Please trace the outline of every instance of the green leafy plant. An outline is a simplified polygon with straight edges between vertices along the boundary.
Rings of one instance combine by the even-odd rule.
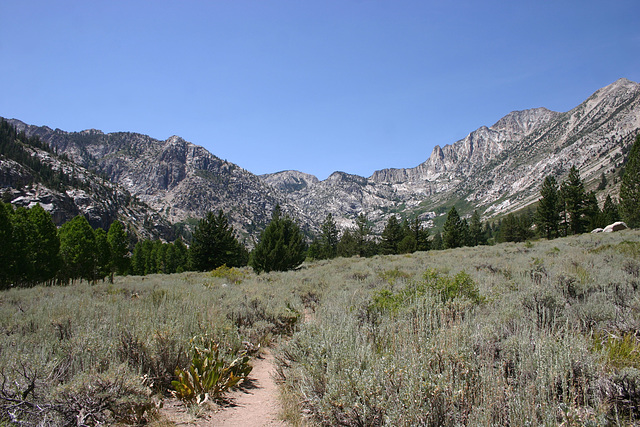
[[[247,277],[247,273],[241,270],[234,267],[227,267],[226,264],[215,269],[210,273],[212,277],[215,277],[227,279],[230,283],[238,284],[242,283]]]
[[[217,399],[224,393],[247,378],[252,369],[249,363],[249,358],[243,350],[229,365],[221,354],[219,344],[208,337],[199,337],[192,340],[192,360],[189,368],[176,370],[177,380],[171,381],[174,388],[173,395],[187,403],[201,404],[210,399]]]

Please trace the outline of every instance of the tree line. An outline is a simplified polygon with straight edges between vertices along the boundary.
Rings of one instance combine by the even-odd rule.
[[[328,214],[321,226],[320,232],[308,247],[304,234],[293,219],[276,206],[269,223],[260,235],[251,252],[238,240],[237,234],[222,211],[208,213],[196,224],[189,247],[180,238],[172,243],[148,240],[137,241],[134,246],[122,222],[114,221],[107,230],[92,228],[85,217],[79,215],[57,229],[51,215],[38,204],[29,209],[0,203],[0,289],[16,286],[32,286],[36,284],[64,284],[81,279],[94,282],[118,275],[139,275],[188,271],[209,271],[221,266],[238,267],[249,265],[257,272],[283,271],[298,267],[305,259],[325,259],[356,256],[368,257],[380,254],[396,254],[490,244],[498,242],[519,242],[536,237],[553,238],[586,232],[622,219],[632,228],[640,227],[640,134],[631,148],[622,179],[619,204],[608,195],[601,209],[598,204],[595,193],[587,192],[576,168],[572,166],[566,179],[560,185],[552,175],[546,177],[541,188],[537,207],[518,214],[511,213],[499,221],[483,222],[476,210],[469,219],[461,218],[455,206],[449,210],[442,230],[433,235],[418,217],[401,220],[394,214],[389,217],[381,234],[375,235],[366,214],[362,213],[355,219],[355,226],[340,233],[332,215]],[[10,128],[0,126],[0,134]]]

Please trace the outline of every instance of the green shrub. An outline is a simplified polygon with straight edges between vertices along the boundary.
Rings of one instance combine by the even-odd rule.
[[[211,271],[210,275],[213,277],[223,278],[234,284],[240,284],[248,277],[247,273],[237,268],[233,267],[230,268],[225,265],[223,265]]]

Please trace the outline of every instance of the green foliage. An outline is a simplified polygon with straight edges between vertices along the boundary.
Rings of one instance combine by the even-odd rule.
[[[585,217],[585,213],[586,195],[583,183],[576,167],[572,166],[567,177],[563,182],[560,189],[562,205],[564,206],[564,225],[567,234],[578,234],[582,233],[586,230],[587,224]]]
[[[608,366],[614,369],[620,370],[628,367],[640,369],[640,343],[635,333],[626,333],[614,334],[610,333],[603,336],[597,333],[594,339],[594,351],[603,355]]]
[[[177,380],[172,381],[173,391],[174,396],[188,403],[201,404],[211,399],[217,399],[228,390],[247,378],[252,369],[249,363],[249,356],[244,352],[240,353],[231,363],[227,363],[220,351],[220,344],[208,337],[197,337],[192,340],[192,357],[190,366],[185,369],[176,369]]]
[[[96,277],[97,253],[95,233],[84,216],[79,215],[63,225],[59,230],[60,244],[60,251],[64,266],[64,272],[65,278],[73,280],[82,279],[93,281]]]
[[[223,265],[210,272],[212,277],[224,278],[230,282],[235,284],[239,284],[248,277],[245,272],[234,267],[228,267],[225,265]]]
[[[622,182],[620,188],[620,214],[629,227],[635,228],[640,227],[640,134],[638,134],[628,156],[624,169],[624,174],[622,178]]]
[[[426,287],[434,291],[439,294],[440,298],[443,303],[451,301],[457,298],[465,298],[476,304],[480,303],[484,301],[479,292],[478,287],[470,275],[463,271],[458,272],[454,277],[438,273],[435,269],[430,269],[425,272],[424,277]]]
[[[548,239],[551,239],[557,236],[559,224],[559,205],[558,184],[553,176],[546,176],[540,191],[541,199],[539,199],[535,217],[535,222],[540,233]]]
[[[381,241],[380,248],[381,254],[398,254],[398,246],[404,237],[404,233],[401,225],[395,215],[391,215],[388,219],[381,236]]]
[[[454,205],[448,213],[446,221],[443,227],[442,236],[442,247],[445,249],[456,248],[464,245],[464,230],[462,221]]]
[[[329,213],[321,226],[320,249],[321,259],[329,259],[337,257],[337,249],[339,240],[337,227],[331,213]]]
[[[110,249],[111,259],[111,272],[120,275],[125,275],[128,271],[130,267],[129,248],[129,240],[124,226],[122,222],[115,220],[110,226],[107,234],[107,238]]]
[[[305,253],[306,245],[301,231],[297,224],[288,216],[281,216],[281,211],[278,205],[273,213],[272,220],[261,234],[258,243],[251,254],[250,264],[256,272],[285,271],[298,267],[305,260]]]
[[[221,209],[216,216],[213,212],[208,212],[206,216],[199,222],[195,230],[194,230],[189,254],[192,268],[198,271],[206,271],[225,265],[232,267],[239,267],[247,264],[248,257],[248,253],[245,247],[239,243],[234,234],[234,229],[230,226],[227,218]]]

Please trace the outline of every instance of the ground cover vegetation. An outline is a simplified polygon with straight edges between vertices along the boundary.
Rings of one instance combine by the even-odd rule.
[[[279,380],[283,383],[294,424],[331,425],[577,425],[627,425],[637,423],[640,416],[640,365],[638,361],[640,316],[640,231],[628,230],[620,233],[583,234],[558,239],[392,255],[324,261],[306,265],[306,269],[288,273],[295,282],[313,284],[317,302],[313,315],[277,350]]]

